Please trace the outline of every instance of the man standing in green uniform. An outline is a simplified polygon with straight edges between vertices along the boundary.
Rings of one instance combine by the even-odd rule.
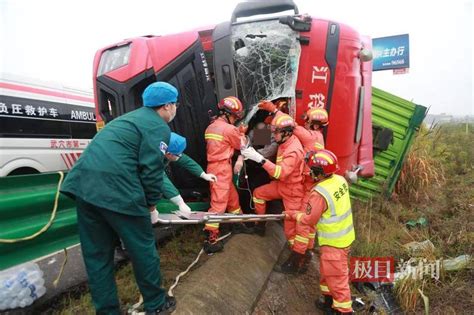
[[[183,153],[187,145],[185,138],[173,132],[171,132],[169,144],[165,156],[167,160],[175,165],[185,169],[195,176],[200,177],[207,181],[212,182],[217,181],[217,177],[214,174],[206,173],[199,164],[194,161],[191,157]],[[164,198],[168,199],[180,208],[178,214],[179,215],[188,219],[192,211],[185,202],[177,189],[165,173],[163,186],[162,190]],[[158,214],[152,213],[152,223],[155,223],[158,219]]]
[[[164,172],[164,157],[170,138],[170,129],[167,124],[175,117],[178,93],[175,87],[165,82],[155,82],[148,86],[142,95],[144,107],[135,110],[115,119],[105,126],[94,138],[67,176],[61,191],[76,200],[77,206],[78,227],[83,256],[88,276],[91,295],[98,314],[121,314],[114,275],[114,249],[120,237],[130,255],[137,284],[144,300],[144,307],[147,314],[161,314],[174,310],[176,306],[175,299],[167,295],[161,285],[160,262],[155,245],[155,239],[150,218],[150,212],[154,211],[162,192]]]

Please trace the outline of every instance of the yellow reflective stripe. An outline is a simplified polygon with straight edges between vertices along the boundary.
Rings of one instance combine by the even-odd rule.
[[[283,160],[283,156],[277,156],[276,161],[277,163],[282,161]]]
[[[277,125],[284,119],[288,118],[290,116],[286,115],[281,115],[280,118],[279,116],[275,122],[275,125]]]
[[[317,142],[314,144],[314,147],[317,149],[324,149],[324,146],[321,144]]]
[[[352,301],[342,302],[336,301],[338,300],[333,299],[333,307],[338,308],[342,308],[347,309],[352,307]]]
[[[326,218],[322,217],[319,222],[324,224],[328,224],[341,222],[343,221],[350,216],[351,216],[352,212],[350,207],[344,214],[336,216],[332,216],[328,218]]]
[[[316,153],[315,157],[319,157],[324,159],[328,162],[330,163],[334,163],[336,161],[333,161],[332,157],[327,154],[324,152],[319,152],[317,153]]]
[[[253,202],[259,204],[265,204],[265,200],[256,198],[257,197],[253,197]]]
[[[332,198],[332,196],[329,191],[325,188],[319,185],[318,185],[313,188],[315,190],[323,196],[326,200],[328,204],[330,212],[332,216],[336,216],[337,215],[335,206],[334,201]]]
[[[349,233],[354,230],[353,224],[350,224],[349,226],[343,229],[336,232],[323,232],[321,228],[320,227],[318,233],[319,237],[327,239],[337,239]]]
[[[222,135],[210,133],[206,133],[205,135],[205,139],[210,139],[220,141],[222,141],[224,137]]]
[[[301,243],[307,244],[309,243],[309,239],[305,237],[299,236],[301,235],[296,235],[295,237],[295,241],[297,241]]]
[[[299,222],[300,222],[301,219],[304,214],[302,213],[298,213],[296,217],[296,221]]]
[[[290,245],[293,245],[295,240],[293,239],[292,239],[288,240],[288,241]]]
[[[238,208],[229,212],[232,214],[240,214],[241,210],[240,206],[239,208]]]
[[[320,288],[321,292],[330,292],[328,287],[325,285],[320,285]]]
[[[275,171],[273,176],[276,180],[277,179],[280,177],[281,173],[281,166],[277,165],[276,164]]]
[[[206,229],[210,230],[214,230],[219,229],[219,223],[208,223],[206,224],[205,225]]]
[[[317,233],[309,233],[309,237],[310,239],[314,239],[316,234]]]
[[[239,109],[239,105],[235,99],[231,97],[227,98],[226,99],[232,102],[233,103],[232,108],[233,109]]]

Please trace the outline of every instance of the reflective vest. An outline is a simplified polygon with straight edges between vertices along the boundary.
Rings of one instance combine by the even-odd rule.
[[[317,225],[318,241],[320,246],[326,245],[338,248],[345,248],[351,245],[355,239],[355,235],[352,216],[351,205],[349,194],[349,187],[344,177],[335,174],[330,177],[317,184],[313,189],[323,196],[326,201],[328,208],[323,213]]]

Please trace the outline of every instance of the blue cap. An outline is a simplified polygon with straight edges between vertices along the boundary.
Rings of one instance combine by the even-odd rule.
[[[186,142],[186,138],[183,137],[173,132],[171,132],[170,139],[168,147],[167,152],[175,155],[179,155],[183,153],[186,148],[187,144]]]
[[[144,91],[142,95],[143,105],[147,107],[156,107],[164,105],[169,103],[173,103],[177,102],[178,92],[176,88],[170,84],[165,82],[154,82],[147,87]]]

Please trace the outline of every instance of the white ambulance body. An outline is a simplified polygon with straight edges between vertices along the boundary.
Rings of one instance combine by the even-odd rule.
[[[11,75],[1,74],[0,79],[0,176],[17,175],[64,170],[70,169],[96,133],[94,107],[92,92],[88,92],[64,87],[58,84],[35,81]]]

